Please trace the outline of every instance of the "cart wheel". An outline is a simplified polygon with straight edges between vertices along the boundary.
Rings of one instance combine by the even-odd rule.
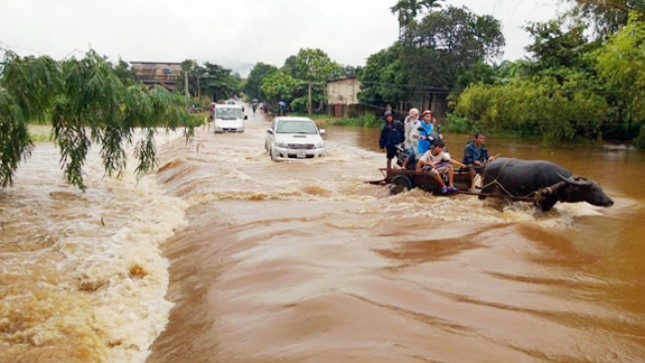
[[[411,190],[414,186],[412,180],[408,176],[404,175],[398,175],[393,178],[392,179],[390,187],[390,194],[395,195],[407,190]]]

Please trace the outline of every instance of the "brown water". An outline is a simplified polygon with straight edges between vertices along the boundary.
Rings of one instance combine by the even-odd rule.
[[[162,256],[159,245],[173,234],[174,230],[185,225],[184,214],[187,204],[179,199],[165,196],[158,188],[153,176],[134,181],[129,172],[121,181],[102,177],[101,164],[94,149],[85,167],[88,189],[85,193],[62,183],[62,171],[58,168],[59,153],[52,144],[42,143],[37,146],[30,160],[20,169],[13,187],[0,190],[0,363],[34,362],[143,362],[149,354],[149,346],[164,328],[172,304],[165,299],[168,283],[168,261]]]
[[[312,162],[272,162],[262,148],[266,122],[252,118],[244,135],[199,135],[204,147],[198,154],[169,152],[157,178],[170,194],[187,201],[189,226],[166,244],[165,254],[171,261],[169,299],[176,303],[165,331],[153,345],[149,363],[172,362],[645,362],[645,224],[644,193],[640,186],[645,175],[644,154],[620,149],[544,149],[522,143],[488,141],[490,152],[516,157],[550,159],[599,182],[617,203],[609,210],[582,204],[560,204],[546,215],[523,203],[495,210],[468,196],[436,197],[417,190],[391,197],[385,188],[362,182],[380,178],[377,168],[385,165],[384,155],[375,153],[377,130],[334,128],[328,130],[329,156]],[[455,155],[460,155],[465,136],[447,135],[448,145]]]
[[[644,362],[645,358],[645,192],[641,186],[645,171],[645,154],[618,148],[581,149],[577,148],[543,149],[529,143],[488,141],[489,151],[510,157],[549,159],[600,183],[617,204],[607,210],[584,204],[559,204],[545,215],[522,203],[492,209],[471,196],[436,197],[418,190],[391,197],[386,188],[362,182],[382,177],[376,168],[385,166],[384,155],[375,152],[377,130],[334,128],[328,129],[328,157],[304,162],[272,162],[262,147],[267,123],[258,116],[249,120],[246,133],[217,135],[199,130],[199,150],[179,139],[160,145],[161,167],[155,179],[116,181],[100,177],[100,163],[90,162],[90,190],[84,194],[61,184],[55,149],[42,144],[17,178],[16,187],[0,191],[0,208],[3,231],[0,246],[0,362],[143,362],[276,362]],[[450,151],[460,158],[465,135],[446,135]]]

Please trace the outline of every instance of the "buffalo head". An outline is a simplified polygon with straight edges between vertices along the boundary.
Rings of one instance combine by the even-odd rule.
[[[615,203],[611,198],[607,196],[599,185],[591,180],[581,177],[573,175],[566,177],[559,175],[565,183],[558,190],[559,199],[564,202],[586,202],[596,206],[609,207]]]

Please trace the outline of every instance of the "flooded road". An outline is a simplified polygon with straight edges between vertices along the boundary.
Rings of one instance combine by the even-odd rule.
[[[306,162],[272,162],[262,147],[267,122],[257,117],[250,119],[245,134],[216,135],[200,130],[200,153],[182,148],[182,141],[164,150],[157,180],[165,192],[186,202],[188,226],[164,244],[164,254],[170,261],[170,284],[167,298],[174,303],[166,329],[154,343],[148,362],[639,362],[645,361],[645,212],[641,185],[645,169],[643,154],[620,149],[542,149],[527,143],[488,142],[490,153],[512,157],[553,160],[600,183],[617,204],[608,210],[584,204],[561,204],[545,215],[522,203],[495,210],[468,196],[436,197],[418,190],[390,197],[386,188],[363,183],[381,177],[377,169],[385,164],[384,155],[374,152],[377,130],[334,128],[328,129],[328,157]],[[460,156],[464,135],[445,135],[452,153]]]
[[[104,177],[97,150],[93,150],[84,169],[88,190],[84,192],[63,183],[63,173],[58,166],[59,152],[52,143],[39,143],[27,163],[20,168],[13,187],[0,189],[0,363],[38,362],[62,362],[143,362],[149,354],[148,348],[165,326],[172,303],[165,299],[168,282],[168,261],[161,255],[160,244],[186,225],[184,217],[187,204],[180,199],[165,196],[151,175],[138,181],[132,176],[133,164],[121,181]]]
[[[618,148],[540,148],[528,142],[506,142],[488,139],[490,153],[529,159],[541,158],[555,161],[579,174],[597,180],[617,203],[609,210],[584,204],[557,204],[551,212],[540,213],[523,203],[493,209],[471,196],[438,197],[416,190],[391,197],[385,187],[363,183],[382,177],[377,169],[385,165],[384,155],[375,151],[378,130],[330,128],[327,136],[329,156],[304,162],[272,162],[263,148],[267,120],[251,116],[244,134],[215,135],[200,128],[197,142],[187,145],[179,135],[159,136],[160,167],[157,173],[137,181],[128,173],[121,181],[105,178],[95,149],[85,168],[88,190],[84,193],[62,183],[57,150],[49,143],[39,144],[30,160],[19,171],[13,188],[0,189],[0,363],[43,362],[226,362],[596,362],[645,362],[645,192],[641,186],[645,171],[645,154]],[[465,141],[464,135],[445,135],[450,152],[459,157]]]

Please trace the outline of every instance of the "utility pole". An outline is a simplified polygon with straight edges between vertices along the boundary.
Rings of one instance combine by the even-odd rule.
[[[312,83],[310,79],[308,86],[308,113],[311,114],[312,114]]]
[[[185,79],[185,91],[186,105],[186,109],[187,111],[189,106],[188,104],[189,100],[188,83],[188,72],[186,71],[184,71]]]
[[[198,101],[201,97],[200,77],[201,78],[202,77],[198,76],[197,79],[197,95]]]

